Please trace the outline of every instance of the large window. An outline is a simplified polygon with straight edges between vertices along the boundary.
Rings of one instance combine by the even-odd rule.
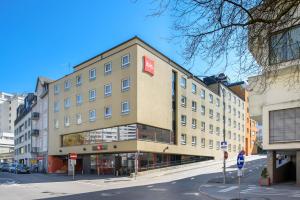
[[[62,146],[68,146],[85,145],[96,144],[106,142],[120,141],[129,140],[137,140],[135,139],[150,141],[159,142],[163,143],[174,144],[174,140],[173,133],[169,130],[138,124],[131,124],[127,125],[102,129],[100,129],[84,132],[68,134],[62,136]]]
[[[300,109],[299,107],[297,108],[286,109],[284,110],[270,111],[269,116],[269,142],[272,143],[283,142],[300,141]]]
[[[271,36],[270,39],[270,52],[269,56],[270,60],[270,64],[274,64],[283,62],[300,58],[300,26],[298,26],[292,28],[288,30],[283,31]]]

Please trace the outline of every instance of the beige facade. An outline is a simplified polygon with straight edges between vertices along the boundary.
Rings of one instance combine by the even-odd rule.
[[[212,157],[218,159],[223,158],[223,153],[220,147],[220,143],[223,139],[223,114],[221,90],[223,87],[226,92],[225,102],[226,108],[225,114],[226,122],[226,139],[230,144],[229,157],[235,157],[244,146],[245,137],[244,132],[245,124],[244,101],[223,84],[219,84],[207,86],[200,79],[194,78],[192,74],[174,62],[140,39],[135,37],[75,67],[73,72],[54,82],[49,85],[49,155],[66,155],[72,152],[80,154],[90,154],[128,152],[149,152],[169,154]],[[154,139],[149,140],[149,135],[142,138],[140,130],[125,140],[111,139],[103,140],[108,135],[103,134],[101,144],[105,144],[106,148],[100,151],[96,148],[98,142],[82,143],[78,145],[69,145],[75,136],[63,141],[62,137],[65,135],[103,129],[107,130],[113,127],[118,127],[118,130],[131,128],[123,126],[130,125],[132,129],[135,124],[157,128]],[[144,71],[144,56],[154,62],[154,75]],[[173,115],[172,102],[172,92],[175,87],[176,96],[175,112]],[[131,86],[122,89],[122,80],[129,80]],[[123,113],[122,106],[124,102],[128,102],[129,111]],[[95,91],[96,95],[95,99],[90,100],[90,94]],[[96,114],[95,119],[91,120],[90,115],[94,110]],[[172,78],[176,73],[176,82],[174,88]],[[170,141],[166,143],[168,139],[164,132],[170,135]],[[77,83],[80,75],[80,84]],[[235,116],[233,110],[237,110]],[[205,122],[205,130],[202,128]],[[173,125],[176,121],[175,130]],[[162,131],[161,136],[157,133]]]
[[[287,181],[295,181],[300,185],[300,170],[299,161],[300,139],[300,127],[299,123],[300,117],[300,96],[299,73],[299,63],[300,59],[299,52],[299,37],[300,29],[299,25],[291,24],[292,20],[288,23],[283,23],[283,27],[277,27],[272,30],[263,31],[261,37],[256,41],[250,41],[251,45],[250,50],[256,60],[261,66],[265,74],[254,76],[249,78],[250,90],[250,115],[262,125],[263,139],[263,149],[268,150],[268,170],[272,183]],[[300,12],[295,12],[296,16]],[[250,36],[252,30],[250,28]],[[289,18],[282,18],[285,20]]]

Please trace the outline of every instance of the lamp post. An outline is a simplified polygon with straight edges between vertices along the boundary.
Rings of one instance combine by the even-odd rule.
[[[226,118],[225,114],[226,112],[225,95],[226,92],[224,87],[220,87],[221,81],[219,80],[217,80],[218,86],[219,91],[217,92],[221,93],[223,102],[223,142],[226,142]],[[226,160],[225,155],[226,151],[223,151],[223,184],[227,183],[226,182]],[[211,76],[196,75],[195,75],[188,76],[188,79],[192,79],[193,77],[200,78],[204,78],[209,77]]]

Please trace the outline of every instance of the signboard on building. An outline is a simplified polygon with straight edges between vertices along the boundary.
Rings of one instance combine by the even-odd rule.
[[[144,72],[146,72],[153,76],[154,74],[154,61],[149,58],[146,56],[144,56]]]
[[[221,149],[224,151],[228,150],[227,149],[227,143],[228,142],[225,141],[221,142]]]
[[[106,150],[108,149],[108,145],[106,144],[98,144],[97,146],[93,146],[92,149],[93,151],[97,151]]]
[[[77,153],[71,153],[70,152],[69,157],[71,160],[76,160],[77,158]]]

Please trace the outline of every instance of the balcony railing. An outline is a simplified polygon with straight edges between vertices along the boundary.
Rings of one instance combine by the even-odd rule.
[[[31,150],[32,153],[38,153],[38,147],[32,147]]]
[[[35,137],[39,136],[39,130],[37,129],[33,129],[31,132],[31,136],[35,136]]]
[[[39,118],[39,113],[37,112],[33,112],[31,118],[33,120],[38,120]]]

